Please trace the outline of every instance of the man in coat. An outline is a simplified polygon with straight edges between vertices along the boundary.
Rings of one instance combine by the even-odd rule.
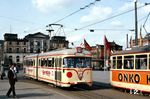
[[[14,67],[15,66],[11,65],[9,71],[8,72],[8,76],[10,87],[6,95],[7,96],[9,97],[12,90],[13,94],[14,99],[16,97],[15,88],[16,77],[14,71]]]

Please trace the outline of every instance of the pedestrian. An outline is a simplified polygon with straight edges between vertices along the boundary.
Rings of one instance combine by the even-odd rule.
[[[15,87],[16,77],[14,71],[14,65],[10,65],[10,68],[8,72],[8,76],[10,87],[6,95],[8,97],[9,97],[11,92],[13,93],[13,97],[16,98]]]
[[[14,70],[15,74],[19,73],[18,66],[17,68],[16,64],[14,64]]]
[[[16,80],[17,81],[18,81],[17,76],[18,70],[18,66],[17,68],[16,64],[13,64],[14,68],[13,71],[14,69],[14,73],[16,77],[15,76]]]

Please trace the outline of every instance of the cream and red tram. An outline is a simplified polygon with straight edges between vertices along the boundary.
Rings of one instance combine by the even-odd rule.
[[[39,80],[51,83],[57,86],[66,87],[70,87],[71,85],[82,84],[86,84],[90,86],[92,85],[92,78],[91,59],[91,53],[79,47],[72,49],[68,49],[58,50],[42,53],[39,54],[29,55],[24,58],[24,62],[25,76],[33,78]]]
[[[120,52],[116,52],[112,54],[111,59],[111,63],[110,78],[110,82],[112,86],[125,89],[130,91],[130,93],[132,89],[133,90],[137,92],[143,92],[150,93],[150,45],[146,45],[148,46],[140,47],[136,47],[129,50],[125,50]]]

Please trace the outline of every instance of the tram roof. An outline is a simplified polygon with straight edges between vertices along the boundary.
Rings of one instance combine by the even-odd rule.
[[[146,46],[139,47],[135,47],[121,51],[118,51],[111,54],[113,55],[119,55],[124,54],[128,54],[141,53],[145,53],[150,52],[150,45],[144,45]]]
[[[32,54],[26,57],[36,57],[37,55],[42,56],[55,55],[53,56],[58,55],[72,55],[76,53],[78,53],[76,48],[66,49],[67,48],[63,49],[60,49],[54,50],[47,52],[36,54]],[[82,49],[82,53],[84,53],[86,55],[91,55],[91,53],[89,51]]]
[[[51,52],[40,53],[39,56],[43,56],[52,55],[71,55],[77,53],[78,53],[76,48],[73,48],[69,49],[61,49],[50,51]],[[82,49],[82,53],[87,54],[85,55],[90,54],[91,54],[89,51]]]

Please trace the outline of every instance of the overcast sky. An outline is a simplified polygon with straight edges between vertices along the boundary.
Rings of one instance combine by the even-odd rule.
[[[3,33],[17,33],[19,38],[23,38],[26,35],[30,33],[31,34],[38,32],[41,32],[45,34],[49,34],[46,30],[46,25],[53,23],[66,16],[74,12],[79,10],[81,8],[85,7],[85,9],[81,10],[78,12],[70,16],[59,22],[57,24],[61,24],[65,27],[63,28],[65,33],[60,33],[60,35],[66,35],[67,39],[69,42],[73,42],[75,46],[79,46],[83,41],[84,37],[90,45],[93,46],[97,44],[103,44],[103,39],[105,34],[109,42],[110,41],[115,41],[117,44],[122,45],[125,47],[126,43],[126,34],[129,34],[129,39],[132,35],[132,38],[134,38],[134,32],[129,29],[134,29],[135,25],[134,18],[134,11],[132,11],[114,18],[107,19],[111,17],[132,9],[134,8],[134,0],[105,0],[97,1],[94,5],[92,4],[90,6],[86,7],[85,6],[90,4],[91,3],[94,3],[95,0],[0,0],[0,39],[4,39],[3,35],[5,34]],[[149,12],[150,12],[150,6],[146,6],[139,9],[138,10],[138,24],[139,28],[143,25]],[[150,3],[150,0],[137,0],[138,2],[138,7],[144,5],[144,3]],[[148,19],[145,26],[147,31],[150,32],[150,18],[148,18]],[[142,28],[142,35],[145,36],[146,32]],[[95,29],[95,31],[90,33],[89,29]],[[55,30],[57,30],[57,27],[54,27]],[[79,30],[74,31],[76,30],[75,29],[81,29]]]

